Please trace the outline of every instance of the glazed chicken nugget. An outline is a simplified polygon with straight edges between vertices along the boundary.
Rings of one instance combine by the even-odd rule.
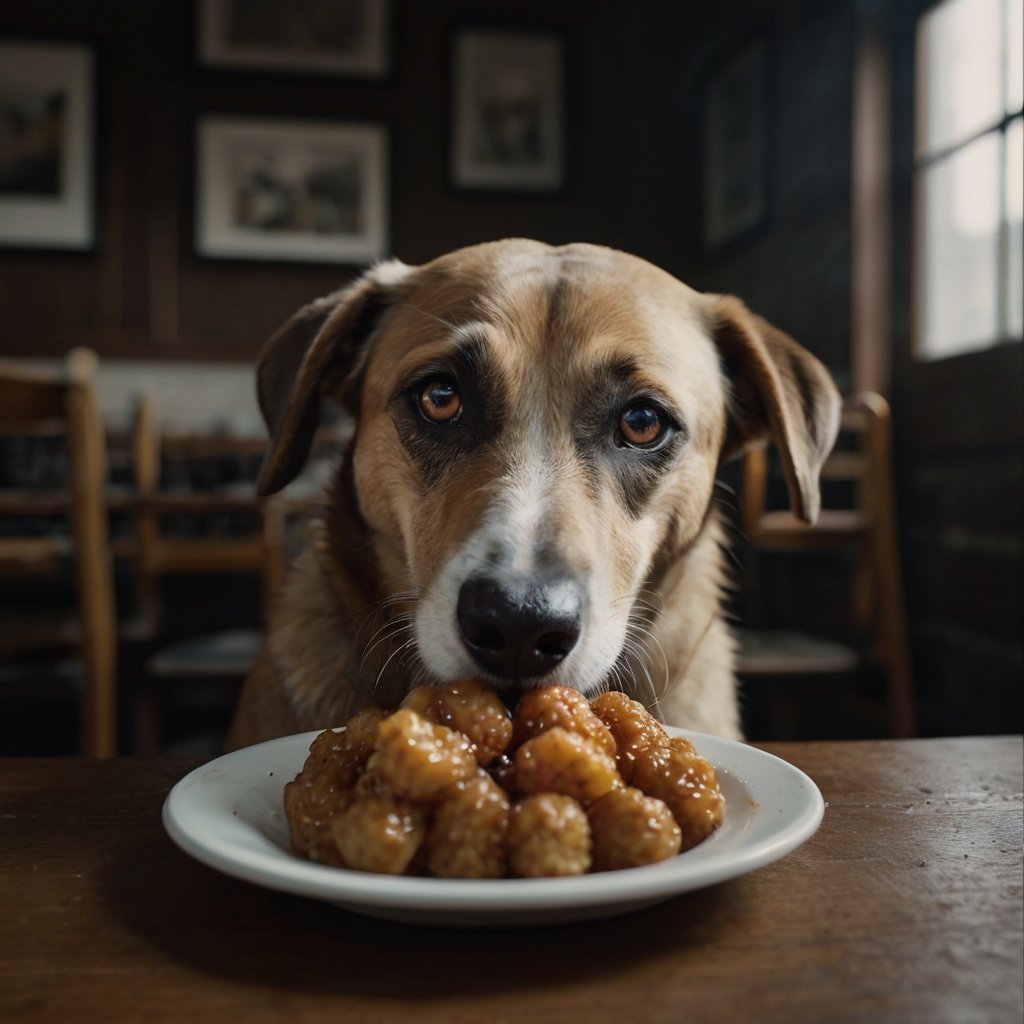
[[[551,686],[527,691],[521,698],[513,721],[514,727],[513,742],[517,746],[549,729],[560,727],[584,737],[599,746],[605,753],[614,756],[616,752],[615,741],[610,731],[591,708],[585,697],[579,691],[563,686]]]
[[[616,751],[616,760],[619,772],[627,783],[631,783],[635,762],[646,752],[665,743],[668,737],[660,722],[651,715],[642,704],[619,691],[609,691],[600,695],[591,702],[591,708],[607,727],[614,739]]]
[[[437,807],[427,840],[427,864],[430,875],[447,878],[501,878],[505,873],[505,842],[510,812],[510,802],[507,794],[482,770],[475,777],[451,787]]]
[[[374,771],[401,799],[431,803],[437,801],[448,787],[460,781],[472,778],[476,774],[477,766],[471,744],[466,737],[447,728],[433,723],[408,708],[402,708],[383,720],[378,726],[374,752],[367,763],[367,771]]]
[[[614,790],[591,805],[587,812],[592,834],[593,870],[602,871],[636,867],[664,860],[680,852],[682,833],[671,812],[663,801],[646,795],[635,786]]]
[[[365,764],[373,750],[377,732],[380,722],[390,716],[391,712],[383,708],[374,706],[367,706],[356,712],[347,722],[344,735],[351,752]]]
[[[381,709],[367,709],[359,714],[364,727],[357,728],[355,732],[324,730],[312,742],[303,769],[284,788],[284,809],[290,828],[293,848],[297,853],[323,863],[338,864],[337,852],[329,831],[330,819],[346,805],[349,790],[358,778],[369,755],[369,748],[360,735],[387,714]]]
[[[306,765],[317,764],[334,767],[339,774],[339,784],[344,785],[354,784],[372,752],[378,724],[391,713],[380,707],[365,707],[356,713],[349,721],[343,731],[325,730],[314,739],[310,747]]]
[[[434,723],[442,725],[464,734],[474,746],[475,757],[479,765],[485,766],[503,754],[509,746],[513,731],[511,715],[494,688],[479,680],[469,679],[449,684],[445,687],[418,687],[411,691],[399,706],[413,710]]]
[[[351,792],[347,784],[339,784],[339,775],[334,766],[308,760],[306,767],[284,787],[284,810],[290,829],[292,847],[296,853],[318,862],[340,867],[340,861],[336,846],[330,832],[331,819],[351,800]]]
[[[514,758],[515,778],[518,791],[524,794],[554,793],[569,796],[585,805],[624,785],[616,769],[614,757],[596,744],[580,735],[561,727],[553,727],[526,741],[516,752]]]
[[[587,871],[591,863],[590,844],[590,829],[586,814],[578,802],[567,796],[550,793],[543,793],[527,797],[513,807],[508,827],[507,846],[509,873],[519,877],[542,877],[580,875]]]
[[[682,850],[687,850],[698,844],[714,831],[721,822],[724,810],[724,799],[719,788],[713,766],[698,754],[690,742],[681,738],[672,738],[665,744],[649,751],[635,763],[632,783],[649,795],[662,800],[671,811],[682,832]]]
[[[413,862],[424,841],[426,833],[426,813],[424,809],[396,796],[383,781],[368,771],[360,780],[346,806],[330,820],[330,832],[342,866],[355,870],[395,875],[404,874]]]

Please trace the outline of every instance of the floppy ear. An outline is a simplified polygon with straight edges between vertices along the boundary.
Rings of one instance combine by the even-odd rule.
[[[313,302],[296,312],[265,344],[257,363],[257,398],[271,441],[255,486],[262,497],[280,490],[299,473],[307,457],[319,420],[319,400],[323,394],[338,394],[345,406],[354,413],[358,396],[358,382],[366,354],[366,345],[379,319],[393,298],[393,287],[411,271],[396,260],[374,267],[349,287]]]
[[[820,510],[819,473],[834,444],[838,430],[841,400],[837,389],[823,364],[790,337],[750,311],[739,299],[731,296],[712,296],[713,336],[719,349],[730,387],[728,430],[722,459],[734,457],[758,441],[771,437],[779,450],[793,510],[806,523],[814,523]]]

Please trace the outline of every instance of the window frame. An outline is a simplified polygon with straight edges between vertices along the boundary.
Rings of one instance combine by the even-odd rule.
[[[1008,111],[1009,97],[1006,91],[1008,51],[1006,32],[1001,30],[1000,65],[1000,117],[957,141],[928,152],[921,143],[920,134],[924,116],[927,69],[920,50],[919,39],[923,19],[937,9],[954,0],[935,0],[920,7],[913,19],[913,138],[911,164],[912,223],[911,228],[911,292],[910,355],[915,362],[933,362],[984,351],[1003,345],[1022,342],[1024,336],[1010,333],[1008,295],[1010,263],[1010,238],[1008,214],[1007,138],[1011,125],[1024,120],[1024,105],[1012,111]],[[993,336],[968,342],[947,353],[929,353],[924,335],[926,290],[925,172],[939,166],[992,134],[999,140],[998,183],[998,225],[996,263],[996,330]],[[1005,27],[1008,20],[1008,4],[1013,0],[999,0],[1001,21]]]

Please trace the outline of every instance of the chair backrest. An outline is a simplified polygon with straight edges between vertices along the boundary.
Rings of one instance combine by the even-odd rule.
[[[87,349],[76,349],[68,354],[62,369],[51,373],[23,368],[14,363],[0,364],[0,432],[7,434],[66,434],[68,461],[66,486],[57,493],[21,491],[7,507],[7,511],[21,513],[12,522],[29,520],[36,514],[64,514],[69,518],[78,622],[78,643],[85,681],[81,719],[81,750],[93,756],[111,756],[116,752],[117,660],[117,614],[104,491],[106,474],[104,430],[95,395],[96,355]],[[5,567],[16,570],[20,551],[27,562],[37,561],[47,539],[17,536],[10,530],[4,530]]]
[[[143,621],[151,632],[159,629],[162,620],[161,581],[166,576],[240,572],[265,575],[268,564],[261,506],[251,482],[241,480],[228,487],[194,485],[187,477],[175,485],[167,483],[168,465],[183,467],[199,462],[240,462],[260,459],[266,443],[259,439],[208,434],[170,434],[160,431],[154,401],[147,395],[137,400],[133,440],[134,479],[137,492],[136,533],[139,596]],[[251,529],[228,532],[207,532],[203,525],[227,518],[252,521]],[[188,520],[191,530],[173,532],[167,528],[175,520]]]
[[[744,455],[740,488],[740,526],[753,549],[778,552],[819,552],[837,548],[854,552],[850,585],[850,622],[864,637],[873,637],[874,656],[882,661],[888,680],[889,715],[894,736],[915,736],[917,725],[896,513],[891,418],[888,402],[877,393],[865,392],[844,401],[839,439],[822,472],[822,511],[815,525],[807,526],[790,513],[773,508],[765,496],[775,478],[769,474],[764,449]]]
[[[740,526],[747,540],[756,547],[784,550],[812,549],[859,541],[891,508],[891,423],[888,403],[879,394],[867,392],[852,396],[844,401],[836,446],[821,470],[822,512],[816,526],[808,527],[799,522],[794,514],[777,507],[769,498],[774,483],[781,490],[781,474],[770,473],[769,451],[764,447],[751,450],[743,456],[739,497]]]

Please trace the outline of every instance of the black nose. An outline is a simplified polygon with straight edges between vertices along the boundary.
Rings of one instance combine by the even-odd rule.
[[[468,579],[460,589],[457,606],[457,616],[465,645],[477,662],[488,672],[505,679],[518,679],[541,675],[552,669],[570,653],[579,638],[582,624],[583,596],[580,585],[570,578],[561,576],[539,583],[533,580],[509,581],[480,576]]]

